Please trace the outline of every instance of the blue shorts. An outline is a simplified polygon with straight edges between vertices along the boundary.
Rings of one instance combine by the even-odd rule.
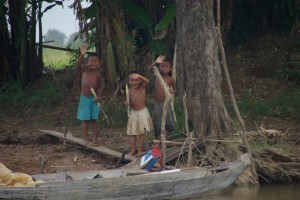
[[[98,118],[99,112],[99,108],[96,102],[94,97],[91,97],[81,96],[77,114],[77,119],[82,120],[97,120]]]

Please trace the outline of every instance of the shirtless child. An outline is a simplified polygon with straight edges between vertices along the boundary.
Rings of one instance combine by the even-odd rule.
[[[102,79],[101,75],[97,70],[101,65],[99,56],[95,53],[90,53],[88,57],[87,64],[83,63],[83,58],[87,51],[85,44],[80,47],[80,54],[77,63],[77,67],[79,67],[83,70],[82,77],[81,96],[79,105],[78,109],[77,118],[82,121],[82,134],[85,145],[89,145],[88,136],[88,123],[90,122],[92,126],[93,136],[92,146],[97,146],[97,125],[96,121],[98,118],[99,112],[99,108],[96,102],[100,102],[101,93],[102,89]],[[94,97],[91,91],[92,87],[98,95],[96,99]]]
[[[159,78],[155,78],[154,89],[154,101],[153,118],[155,137],[156,141],[157,139],[158,141],[161,134],[161,131],[162,115],[165,98],[163,87],[161,85],[158,79]],[[149,68],[150,71],[153,72],[153,67],[160,64],[159,70],[162,77],[166,84],[170,89],[171,90],[169,90],[171,94],[175,94],[176,92],[176,86],[173,78],[169,75],[172,71],[172,67],[170,61],[165,61],[165,56],[159,56],[156,60]],[[169,106],[169,108],[167,112],[166,123],[165,129],[169,132],[173,131],[175,129],[175,125],[174,120],[172,113],[171,106]]]
[[[137,138],[139,139],[138,155],[142,154],[143,150],[143,146],[145,137],[145,131],[149,132],[149,131],[153,129],[153,125],[152,122],[151,117],[146,106],[146,88],[150,81],[145,77],[136,73],[137,72],[131,72],[129,76],[129,83],[130,87],[129,92],[129,102],[125,101],[125,106],[130,106],[131,108],[130,116],[128,121],[127,130],[127,134],[131,136],[131,151],[128,155],[133,156],[136,154],[135,150]]]

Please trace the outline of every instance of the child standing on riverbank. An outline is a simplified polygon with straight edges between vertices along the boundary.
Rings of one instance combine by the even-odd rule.
[[[141,75],[136,72],[131,72],[129,76],[129,83],[130,87],[129,92],[129,103],[127,100],[125,103],[126,106],[130,106],[131,109],[128,121],[127,130],[127,134],[131,136],[131,151],[129,154],[130,156],[134,156],[136,152],[135,150],[137,138],[139,140],[138,151],[137,155],[141,155],[143,152],[143,147],[145,136],[145,132],[149,132],[153,126],[152,122],[151,117],[146,106],[146,88],[150,81],[145,77]]]
[[[99,56],[95,53],[88,54],[88,59],[86,65],[83,61],[84,57],[87,51],[86,45],[82,45],[80,48],[80,52],[77,63],[77,67],[81,68],[83,70],[82,74],[81,87],[81,94],[80,101],[78,109],[77,118],[82,121],[82,135],[85,145],[90,145],[88,139],[88,123],[90,123],[92,127],[93,135],[92,146],[97,146],[97,125],[96,121],[98,118],[99,112],[99,108],[96,102],[100,102],[101,93],[102,89],[102,79],[101,74],[97,71],[101,64]],[[96,100],[91,91],[91,87],[98,93]]]
[[[154,89],[154,101],[153,118],[155,137],[156,140],[159,140],[161,133],[162,113],[165,100],[165,96],[163,87],[160,83],[158,79],[159,78],[155,78]],[[166,60],[165,61],[165,56],[159,56],[155,61],[149,68],[150,72],[153,72],[153,67],[157,65],[159,65],[159,70],[162,77],[167,86],[170,88],[169,90],[171,94],[175,94],[176,92],[176,87],[174,79],[170,76],[170,74],[172,70],[171,62]],[[175,129],[175,124],[171,108],[171,106],[169,106],[169,108],[167,112],[165,128],[169,133]]]

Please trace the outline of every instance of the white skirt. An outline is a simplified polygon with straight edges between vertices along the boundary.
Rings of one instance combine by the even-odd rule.
[[[137,111],[135,110],[131,110],[129,120],[128,118],[127,131],[127,135],[141,135],[145,133],[145,131],[148,132],[150,132],[150,130],[153,130],[153,125],[151,117],[147,108],[146,107],[142,109]]]

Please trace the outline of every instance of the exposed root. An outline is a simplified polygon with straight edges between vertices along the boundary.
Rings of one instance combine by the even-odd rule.
[[[255,160],[256,165],[256,169],[261,178],[260,181],[263,185],[263,183],[267,184],[274,183],[290,183],[299,182],[300,178],[300,163],[298,159],[293,158],[293,157],[280,154],[268,149],[265,149],[255,155],[257,156]]]

